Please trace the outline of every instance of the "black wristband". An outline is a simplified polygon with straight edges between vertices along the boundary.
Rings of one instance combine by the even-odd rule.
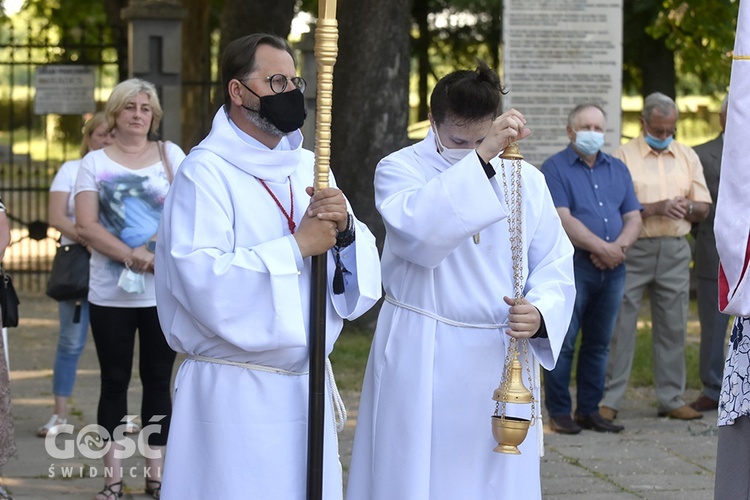
[[[541,311],[540,313],[541,323],[539,328],[535,334],[531,337],[532,339],[543,338],[541,339],[548,338],[548,333],[546,328],[546,324],[542,315],[541,317]]]
[[[355,232],[352,215],[348,213],[347,218],[347,226],[345,230],[341,232],[339,232],[336,238],[336,245],[339,249],[344,248],[352,244],[355,240]]]
[[[492,166],[489,162],[485,162],[478,152],[477,151],[477,155],[488,179],[490,179],[496,175],[496,173],[493,167]]]

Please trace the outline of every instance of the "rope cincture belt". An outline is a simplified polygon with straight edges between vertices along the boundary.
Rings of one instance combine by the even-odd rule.
[[[468,323],[452,320],[414,306],[400,302],[388,295],[386,295],[384,300],[395,306],[401,308],[417,313],[443,323],[450,326],[466,328],[487,329],[503,329],[508,327],[507,322],[502,324],[488,323]]]
[[[193,360],[202,362],[233,366],[255,371],[260,371],[288,376],[300,376],[309,375],[309,371],[299,372],[249,363],[233,361],[219,358],[214,358],[200,355],[190,354],[186,358]],[[326,372],[327,372],[333,408],[334,425],[338,433],[341,432],[348,417],[346,409],[337,386],[335,380],[330,360],[326,357]]]
[[[436,314],[411,305],[402,303],[386,294],[385,301],[393,305],[422,315],[451,326],[457,327],[483,329],[502,329],[507,328],[507,323],[500,324],[484,323],[477,324],[461,322],[442,317]],[[533,370],[534,385],[537,391],[541,385],[538,364],[536,362]],[[544,457],[543,436],[543,432],[537,432],[539,454]],[[541,428],[542,416],[541,409],[537,409],[537,418]]]
[[[199,355],[187,355],[188,359],[224,365],[236,366],[242,368],[257,371],[262,371],[281,375],[294,376],[299,376],[308,375],[309,371],[301,372],[296,372],[279,368],[271,367],[243,362],[232,361],[219,358],[215,358]]]

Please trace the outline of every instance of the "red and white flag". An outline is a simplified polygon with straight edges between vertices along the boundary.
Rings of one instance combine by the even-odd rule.
[[[740,4],[731,74],[727,118],[725,131],[720,181],[714,226],[716,244],[720,259],[719,280],[719,307],[724,313],[740,316],[750,316],[750,279],[748,275],[748,263],[750,256],[750,0],[741,0]]]

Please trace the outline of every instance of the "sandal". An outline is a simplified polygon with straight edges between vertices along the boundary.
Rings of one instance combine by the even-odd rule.
[[[53,436],[59,433],[61,429],[61,426],[67,423],[67,419],[59,417],[58,415],[54,414],[46,423],[37,430],[36,436],[40,437],[44,437],[48,435]]]
[[[154,480],[146,479],[145,493],[152,496],[153,498],[158,499],[160,498],[160,494],[161,490],[162,482],[158,480]],[[155,487],[149,487],[150,484],[155,484]]]
[[[123,496],[122,481],[118,481],[120,482],[113,483],[109,485],[105,485],[104,489],[97,493],[96,500],[109,500],[113,499],[117,500]],[[117,490],[113,489],[117,487]]]

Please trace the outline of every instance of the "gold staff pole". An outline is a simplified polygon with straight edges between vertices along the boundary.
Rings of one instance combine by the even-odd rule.
[[[321,500],[323,491],[325,400],[325,367],[327,284],[327,253],[312,257],[312,271],[310,323],[309,404],[307,500]],[[319,0],[319,13],[315,35],[315,44],[314,51],[317,64],[317,81],[314,190],[318,191],[329,186],[332,93],[333,89],[333,67],[336,61],[337,51],[338,31],[336,17],[336,0]]]

